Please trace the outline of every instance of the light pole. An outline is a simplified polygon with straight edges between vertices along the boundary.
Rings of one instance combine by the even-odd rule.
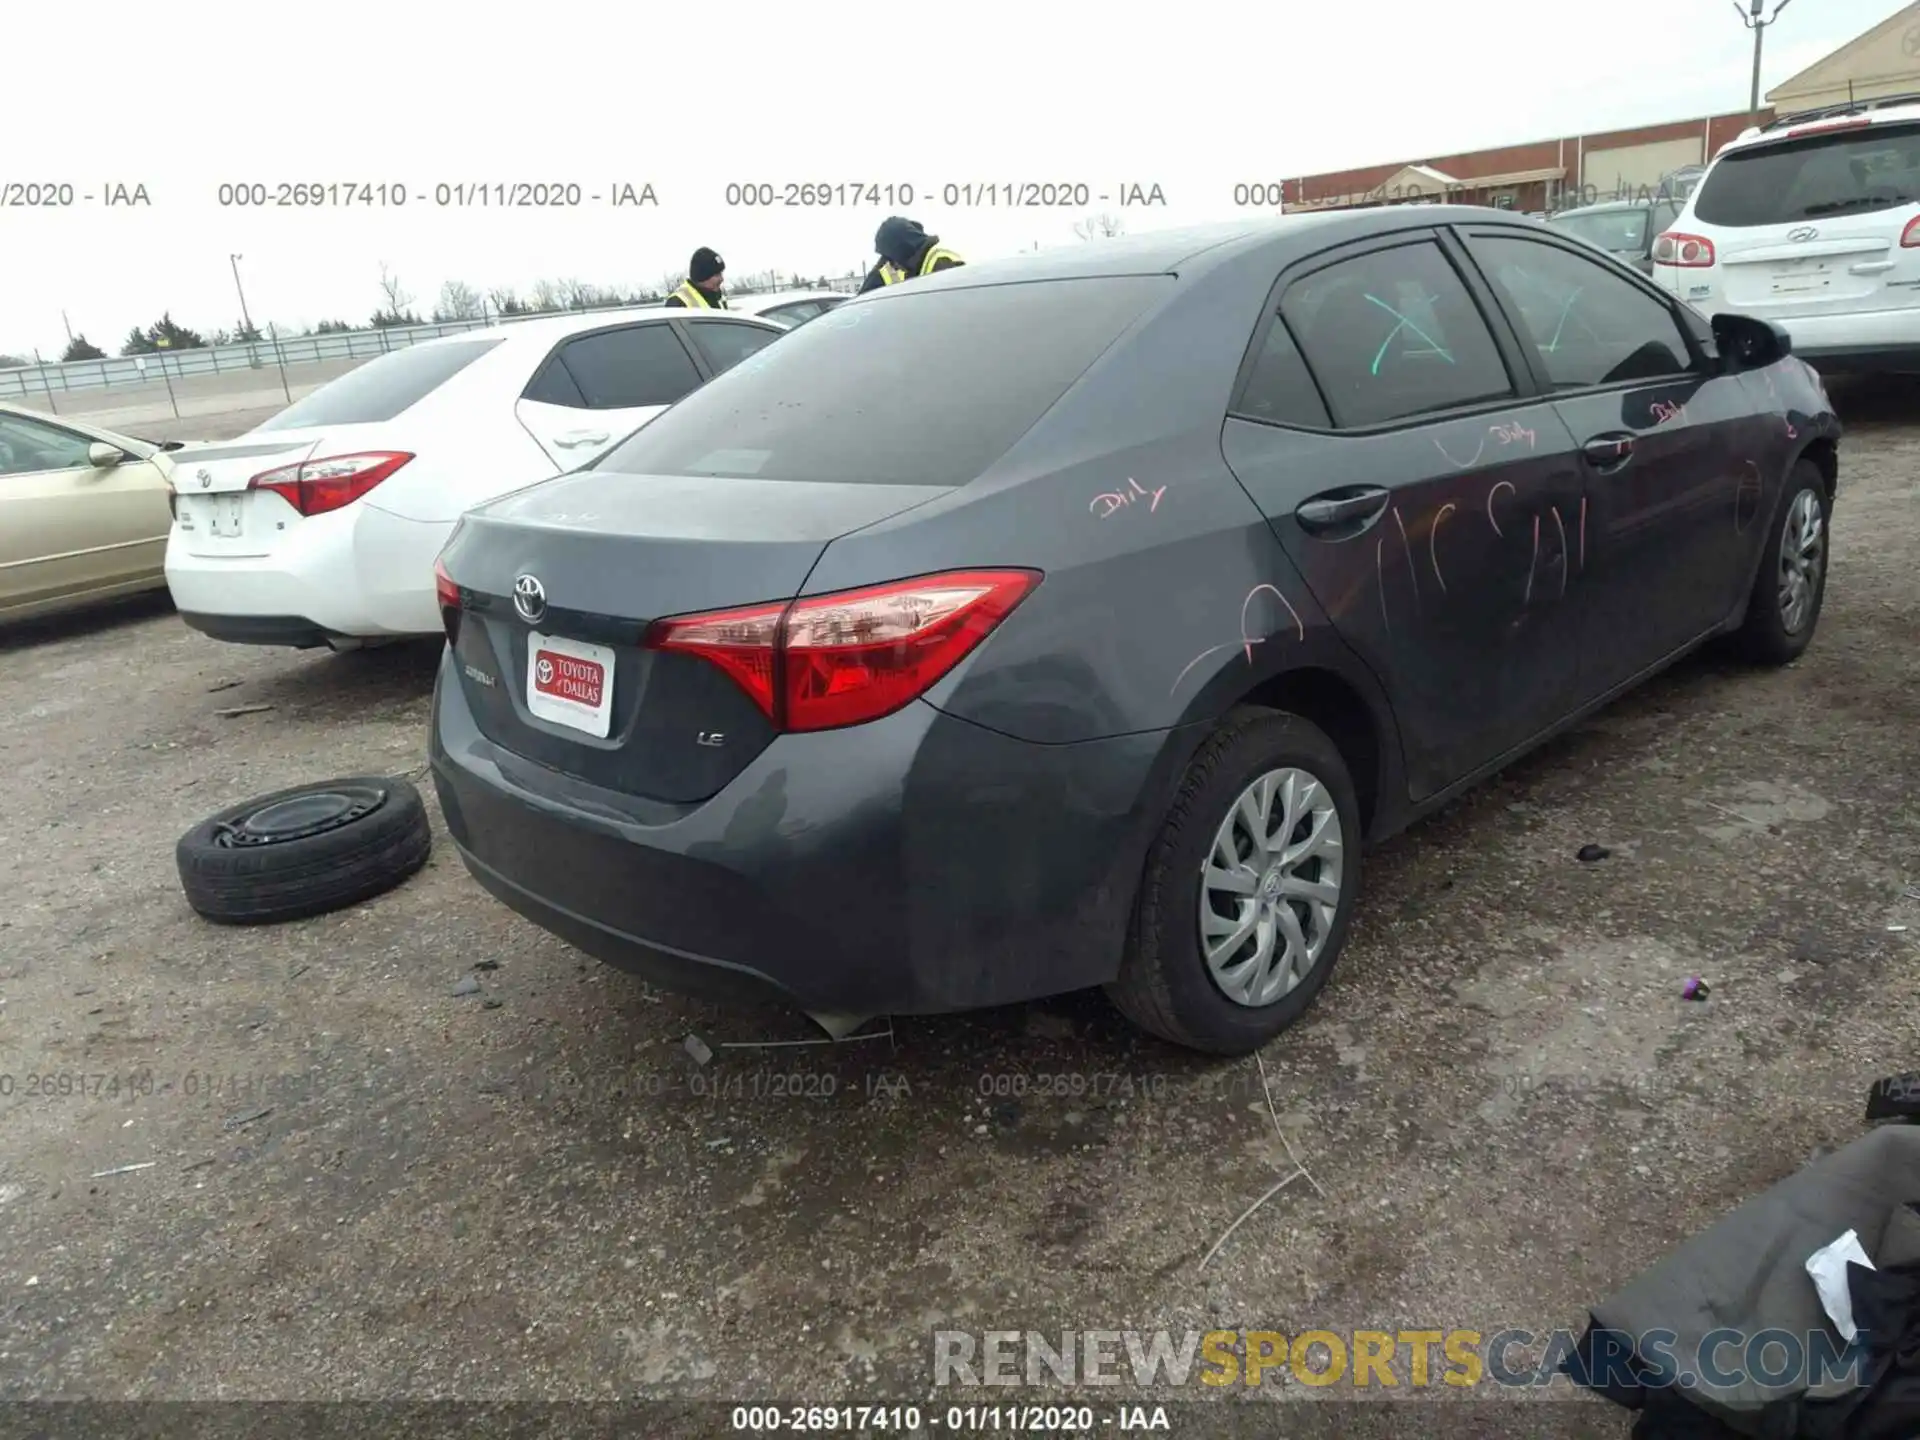
[[[251,347],[253,331],[238,270],[238,262],[244,255],[230,253],[230,262],[242,313],[243,326],[248,335],[250,365],[257,368],[259,364],[257,356]]]
[[[1735,7],[1743,22],[1754,33],[1754,46],[1749,108],[1750,120],[1756,120],[1760,107],[1760,83],[1764,30],[1774,24],[1791,0],[1777,0],[1772,16],[1763,18],[1765,0],[1749,0],[1748,9],[1741,9],[1740,0],[1734,0]]]
[[[253,329],[251,323],[246,301],[237,266],[240,259],[245,257],[241,254],[230,254],[230,264],[232,269],[242,313],[243,324],[250,334]]]

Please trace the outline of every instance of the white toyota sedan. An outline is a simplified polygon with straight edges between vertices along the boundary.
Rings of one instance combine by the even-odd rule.
[[[741,315],[658,308],[541,318],[430,340],[381,356],[326,384],[231,442],[184,448],[170,455],[176,494],[165,559],[166,580],[177,610],[189,625],[216,639],[251,644],[349,649],[389,639],[440,633],[433,562],[463,511],[514,489],[584,466],[688,393],[787,332],[778,324]]]

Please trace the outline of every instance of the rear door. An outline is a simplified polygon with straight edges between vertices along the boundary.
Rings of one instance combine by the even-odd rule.
[[[705,375],[675,325],[662,319],[576,335],[562,342],[537,371],[514,408],[521,423],[562,470],[575,469],[593,460],[702,383]]]
[[[1586,478],[1576,545],[1585,548],[1580,584],[1588,595],[1581,678],[1583,698],[1597,696],[1702,635],[1730,614],[1743,578],[1740,500],[1744,458],[1769,453],[1770,438],[1738,376],[1717,375],[1683,328],[1671,298],[1562,241],[1507,229],[1466,229],[1468,249],[1515,323],[1528,361],[1576,444]]]
[[[154,466],[130,455],[120,465],[95,467],[88,456],[94,438],[51,421],[0,412],[0,606],[99,589],[160,571],[169,521],[164,483]]]
[[[1920,307],[1920,247],[1900,243],[1907,227],[1920,213],[1920,121],[1874,123],[1858,118],[1789,131],[1781,140],[1734,150],[1721,157],[1703,180],[1678,228],[1697,231],[1713,242],[1716,264],[1709,270],[1686,268],[1673,271],[1686,294],[1704,309],[1713,304],[1788,325],[1800,318]]]
[[[1223,435],[1226,457],[1338,631],[1380,678],[1398,714],[1412,796],[1424,799],[1502,755],[1561,718],[1575,690],[1579,604],[1570,554],[1582,488],[1570,440],[1551,403],[1537,396],[1513,338],[1449,237],[1424,229],[1329,252],[1284,275]]]

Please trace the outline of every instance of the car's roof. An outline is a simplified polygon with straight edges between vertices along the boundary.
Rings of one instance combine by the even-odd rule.
[[[731,312],[706,312],[671,309],[653,305],[535,317],[504,319],[499,323],[420,341],[417,345],[450,345],[482,339],[504,340],[506,349],[537,348],[544,351],[566,336],[615,326],[644,322],[664,323],[673,319],[690,320],[725,318]],[[739,320],[754,322],[755,316],[739,312]]]
[[[762,310],[780,305],[825,299],[850,299],[848,292],[817,288],[780,291],[736,296],[730,293],[727,297],[728,310],[734,314],[753,315]]]
[[[1749,128],[1720,149],[1715,158],[1734,150],[1796,138],[1812,133],[1888,123],[1910,123],[1920,118],[1920,95],[1904,94],[1825,106],[1779,117],[1765,126]]]
[[[1641,210],[1660,203],[1679,203],[1681,197],[1673,196],[1662,197],[1657,195],[1641,199],[1632,199],[1602,202],[1586,206],[1569,208],[1554,213],[1549,219],[1555,220],[1576,216],[1633,210]]]
[[[1501,225],[1538,229],[1543,222],[1484,206],[1412,204],[1261,216],[1242,221],[1104,239],[976,263],[939,272],[916,281],[911,291],[1038,280],[1174,273],[1193,276],[1256,251],[1280,267],[1294,258],[1345,240],[1443,224]],[[889,287],[858,298],[865,302],[900,292],[902,287]]]

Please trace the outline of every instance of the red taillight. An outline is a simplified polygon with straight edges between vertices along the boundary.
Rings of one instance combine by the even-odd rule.
[[[1667,231],[1657,237],[1650,253],[1653,263],[1681,268],[1706,268],[1715,264],[1715,251],[1712,242],[1704,237],[1677,231]]]
[[[1909,220],[1903,230],[1900,240],[1900,247],[1905,248],[1911,248],[1920,247],[1920,215],[1916,215],[1913,219]]]
[[[308,461],[275,469],[252,477],[247,488],[275,492],[304,517],[334,511],[355,502],[415,457],[408,452],[363,452]]]
[[[437,601],[442,616],[443,626],[450,643],[456,642],[460,619],[463,609],[461,589],[450,577],[442,561],[436,557],[433,568]]]
[[[823,730],[867,722],[894,712],[921,695],[972,651],[1040,583],[1041,574],[1023,569],[950,572],[779,604],[758,606],[655,621],[643,643],[650,648],[699,655],[728,673],[781,730]]]

